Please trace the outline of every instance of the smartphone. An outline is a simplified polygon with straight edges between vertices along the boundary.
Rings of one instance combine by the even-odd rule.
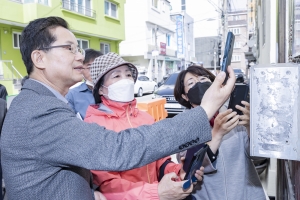
[[[230,65],[233,51],[235,37],[233,33],[232,32],[228,32],[227,36],[226,43],[224,51],[224,54],[221,67],[220,70],[225,72],[226,73],[226,77],[223,83],[223,85],[225,85],[227,81],[229,74],[227,70],[228,66]]]
[[[231,94],[228,106],[228,109],[230,109],[230,108],[234,111],[236,111],[238,115],[243,115],[242,111],[239,110],[234,107],[237,105],[239,105],[243,107],[245,106],[242,103],[241,105],[241,101],[245,101],[249,102],[250,98],[249,89],[249,85],[242,83],[236,83],[233,92]]]
[[[183,184],[183,189],[188,189],[191,185],[192,183],[197,181],[197,179],[195,176],[196,169],[197,170],[201,168],[205,155],[207,151],[208,146],[209,145],[205,144],[196,152],[188,152],[187,150],[187,154],[186,157],[187,157],[189,153],[193,153],[191,162],[184,162],[183,170],[184,168],[186,173],[184,180],[188,180]]]

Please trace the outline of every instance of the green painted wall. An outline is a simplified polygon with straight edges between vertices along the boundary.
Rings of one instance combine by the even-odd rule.
[[[124,8],[125,0],[116,0],[110,1],[118,5],[118,18],[116,19],[104,15],[104,0],[91,0],[92,8],[96,13],[95,18],[85,16],[75,12],[69,11],[63,8],[62,0],[49,0],[50,5],[48,6],[36,3],[31,3],[23,4],[8,0],[0,0],[0,60],[12,60],[13,64],[20,73],[24,76],[27,74],[26,69],[23,63],[19,49],[13,47],[13,32],[21,32],[26,25],[31,21],[37,18],[52,16],[58,16],[64,18],[69,24],[71,30],[77,38],[84,39],[89,41],[89,47],[100,51],[100,43],[102,42],[110,44],[110,51],[119,53],[119,43],[125,39]],[[0,80],[1,83],[9,86],[7,88],[10,95],[14,94],[16,92],[7,80],[4,82]],[[6,74],[11,72],[5,72]]]
[[[117,40],[124,40],[125,36],[124,23],[124,8],[125,0],[117,0],[111,1],[118,5],[118,20],[104,15],[104,0],[92,0],[92,9],[96,11],[96,18],[89,17],[73,12],[66,10],[62,8],[62,0],[49,0],[52,6],[46,6],[41,4],[33,3],[22,4],[7,0],[0,0],[0,19],[23,24],[28,24],[32,20],[43,17],[52,16],[57,16],[62,17],[67,20],[72,30],[84,32],[88,34],[94,34],[102,38],[108,37]]]

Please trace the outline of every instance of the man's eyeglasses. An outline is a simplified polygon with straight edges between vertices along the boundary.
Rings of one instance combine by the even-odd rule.
[[[82,48],[73,46],[74,45],[59,45],[55,46],[45,47],[38,49],[41,50],[47,49],[58,48],[65,48],[69,50],[74,54],[78,53],[78,52],[82,54],[84,56],[85,56],[85,52]]]

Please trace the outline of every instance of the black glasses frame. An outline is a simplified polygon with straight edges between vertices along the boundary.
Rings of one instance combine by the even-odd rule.
[[[72,50],[72,45],[68,44],[64,45],[62,45],[52,46],[40,48],[39,50],[42,50],[56,48],[63,48],[68,47],[69,49],[67,50],[69,50],[74,54],[76,54],[78,52],[82,54],[84,56],[85,56],[85,52],[82,48],[78,47],[75,47],[75,49],[77,49],[74,53]]]

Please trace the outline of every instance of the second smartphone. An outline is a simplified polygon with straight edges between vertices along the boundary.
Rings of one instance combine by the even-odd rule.
[[[224,54],[221,67],[220,66],[220,70],[225,72],[226,73],[226,77],[223,83],[223,85],[225,85],[227,81],[229,74],[227,70],[228,66],[230,65],[233,51],[234,44],[235,38],[234,34],[232,32],[228,32],[227,36],[226,43],[224,51]]]

